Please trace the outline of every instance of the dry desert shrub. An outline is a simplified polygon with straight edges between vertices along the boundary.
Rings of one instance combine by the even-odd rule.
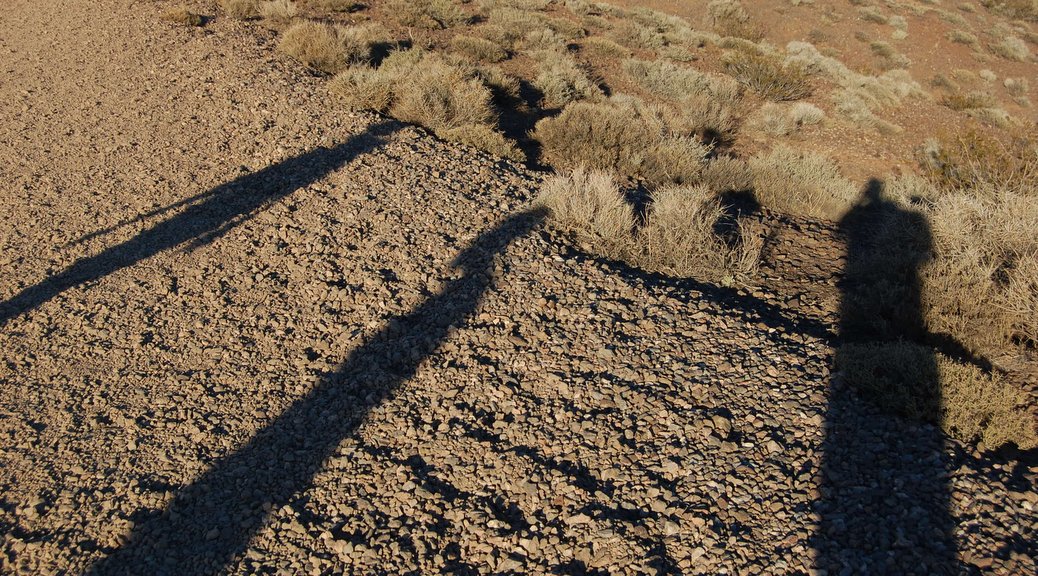
[[[905,70],[890,70],[878,76],[863,75],[853,71],[837,60],[823,55],[811,44],[804,42],[790,42],[787,46],[787,61],[796,62],[813,72],[823,74],[838,84],[841,88],[833,93],[832,98],[840,115],[856,124],[874,128],[882,133],[900,132],[900,128],[878,117],[875,113],[887,107],[899,106],[906,97],[926,97],[926,94]]]
[[[518,162],[524,162],[526,158],[524,153],[516,146],[515,142],[511,141],[500,132],[485,124],[468,124],[453,128],[441,130],[436,134],[445,140],[462,143],[484,151],[494,156],[505,158]]]
[[[980,4],[992,11],[1010,18],[1034,22],[1038,21],[1038,0],[980,0]]]
[[[726,238],[718,234],[719,224],[729,219],[726,209],[707,186],[683,187],[668,186],[652,192],[651,204],[644,226],[637,231],[635,252],[632,261],[641,268],[728,285],[743,281],[753,276],[760,262],[763,240],[759,235],[752,233],[743,222],[734,221],[735,233]]]
[[[502,61],[508,57],[507,51],[497,44],[487,39],[459,34],[453,37],[450,42],[450,46],[452,51],[478,62],[488,62],[490,63]]]
[[[921,159],[924,173],[937,187],[947,190],[962,190],[976,196],[986,195],[994,191],[1010,191],[1025,195],[1038,195],[1038,144],[1025,135],[1011,135],[1004,140],[999,140],[976,131],[970,131],[953,137],[928,142]]]
[[[1015,36],[1007,36],[999,42],[991,45],[990,48],[992,52],[1001,57],[1010,60],[1023,62],[1029,60],[1031,56],[1031,52],[1025,41]]]
[[[1026,348],[1038,345],[1038,234],[1038,207],[1031,197],[1017,193],[992,191],[981,197],[968,192],[946,194],[938,199],[927,211],[933,227],[935,257],[924,273],[926,318],[932,332],[951,335],[972,351],[980,353],[1010,349],[1017,346]]]
[[[490,10],[487,16],[487,25],[483,27],[483,36],[510,50],[515,50],[529,36],[528,42],[533,48],[538,44],[554,46],[581,38],[587,34],[583,28],[566,19],[549,17],[541,13],[508,7],[500,7]]]
[[[288,28],[283,35],[279,44],[279,49],[283,52],[312,68],[327,73],[334,73],[343,69],[348,63],[348,58],[335,27],[331,25],[314,21],[303,21],[295,24]]]
[[[1004,79],[1003,84],[1004,86],[1011,95],[1017,97],[1026,95],[1029,90],[1029,83],[1027,79],[1023,77],[1013,77]]]
[[[863,7],[858,9],[859,18],[865,21],[880,24],[887,24],[889,19],[876,9],[871,7]]]
[[[713,31],[722,36],[742,38],[753,41],[759,41],[763,36],[763,30],[751,21],[748,13],[738,0],[712,0],[708,5],[707,20]]]
[[[945,95],[941,98],[940,103],[954,110],[959,111],[993,107],[997,103],[991,94],[981,91],[960,92],[960,91]]]
[[[856,196],[855,186],[841,175],[835,163],[823,156],[811,153],[800,153],[787,146],[778,145],[769,152],[757,154],[748,161],[754,177],[754,189],[757,199],[762,205],[783,213],[814,218],[835,220],[845,213]]]
[[[297,15],[297,6],[290,0],[266,0],[259,3],[259,14],[265,19],[276,22],[287,22]]]
[[[389,42],[388,32],[380,25],[376,23],[357,26],[337,26],[315,21],[302,21],[294,24],[285,31],[279,45],[280,50],[312,68],[327,73],[337,73],[347,66],[368,62],[375,47]]]
[[[635,49],[654,51],[663,48],[667,43],[665,36],[657,30],[645,26],[637,22],[628,20],[620,20],[613,23],[611,27],[607,32],[608,36],[624,46]]]
[[[546,108],[560,108],[571,102],[582,100],[597,100],[604,96],[601,89],[590,79],[573,58],[566,53],[554,50],[542,50],[530,54],[538,63],[538,73],[532,84],[543,93],[542,105]]]
[[[525,51],[535,51],[548,50],[562,52],[567,49],[565,39],[550,28],[541,28],[527,33],[517,44],[518,49]]]
[[[880,59],[880,68],[885,70],[898,69],[907,69],[912,62],[904,55],[899,53],[891,46],[888,43],[880,41],[874,41],[870,43],[870,51]]]
[[[259,17],[259,0],[220,0],[220,5],[228,16],[233,18],[244,19]]]
[[[735,222],[736,238],[725,238],[717,233],[718,224],[728,218],[724,207],[706,187],[665,187],[655,191],[644,225],[637,229],[634,211],[612,176],[606,172],[579,167],[568,173],[556,175],[546,180],[537,202],[548,209],[555,224],[589,251],[609,258],[618,259],[647,270],[727,284],[743,281],[754,273],[760,259],[761,241],[759,236],[749,233],[742,224]]]
[[[743,159],[725,156],[721,156],[709,160],[704,166],[700,176],[700,182],[708,187],[716,193],[721,194],[732,192],[743,192],[752,191],[754,187],[754,175],[748,162]]]
[[[492,92],[474,69],[452,64],[441,57],[418,49],[392,52],[378,68],[363,66],[351,67],[338,74],[329,89],[341,98],[348,107],[388,113],[399,119],[426,127],[442,138],[474,146],[496,155],[518,160],[523,159],[520,151],[508,140],[496,130],[497,114],[492,105]]]
[[[425,57],[411,72],[400,79],[394,88],[395,98],[390,112],[399,119],[424,126],[438,132],[470,125],[487,125],[494,122],[495,114],[491,104],[491,93],[482,82],[468,76],[461,70],[435,57]]]
[[[822,110],[812,104],[800,102],[790,105],[784,105],[770,102],[764,104],[757,112],[751,121],[755,127],[766,133],[778,136],[785,136],[799,131],[802,127],[821,123],[825,116]]]
[[[736,80],[752,89],[764,98],[777,101],[799,100],[811,94],[810,75],[806,67],[795,61],[786,61],[775,55],[742,51],[736,51],[725,54],[724,67]]]
[[[595,169],[608,170],[626,177],[642,178],[651,184],[694,182],[702,168],[702,163],[710,149],[690,137],[671,131],[662,108],[647,105],[636,98],[615,96],[600,102],[575,102],[566,106],[559,116],[543,119],[536,124],[533,137],[541,143],[544,157],[553,166],[568,168],[584,165]]]
[[[162,19],[179,25],[198,27],[204,25],[205,21],[204,17],[185,8],[181,7],[168,10],[161,15]]]
[[[469,17],[460,7],[450,0],[390,0],[386,6],[386,12],[402,26],[430,29],[446,29],[469,22]]]
[[[537,202],[549,210],[556,226],[573,236],[580,243],[606,257],[622,259],[630,250],[635,222],[634,210],[626,200],[614,178],[607,172],[578,167],[566,174],[558,174],[547,179],[543,185]]]
[[[986,374],[977,367],[957,362],[922,345],[905,342],[844,344],[837,353],[837,368],[850,386],[886,410],[907,417],[919,419],[938,425],[950,435],[966,442],[981,440],[987,448],[996,448],[1011,442],[1023,449],[1029,449],[1038,445],[1034,416],[1025,406],[1026,396],[1006,383],[998,374]]]
[[[580,43],[583,50],[597,57],[624,58],[630,57],[632,53],[631,50],[607,38],[600,36],[589,36]]]
[[[953,42],[973,46],[978,45],[979,39],[973,34],[963,30],[956,29],[949,32],[948,31],[947,38]]]
[[[359,2],[355,0],[319,0],[313,4],[319,9],[328,12],[352,12],[364,6]]]
[[[737,83],[728,78],[706,74],[688,67],[661,60],[650,61],[633,59],[623,61],[623,69],[630,79],[643,88],[656,95],[675,100],[679,100],[691,96],[706,96],[728,106],[735,105],[740,98],[740,90]]]

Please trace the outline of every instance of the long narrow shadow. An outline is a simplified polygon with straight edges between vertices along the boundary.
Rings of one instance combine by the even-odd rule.
[[[212,242],[274,202],[312,183],[358,156],[379,147],[387,136],[397,129],[398,125],[391,122],[382,122],[332,148],[319,148],[226,183],[188,200],[196,201],[178,214],[159,223],[126,241],[106,249],[94,256],[79,259],[63,271],[21,291],[0,303],[0,327],[12,319],[31,311],[70,288],[99,279],[164,251],[189,242],[193,248]],[[183,205],[186,201],[148,213],[158,214]],[[83,238],[105,233],[101,231]]]
[[[514,239],[527,233],[544,217],[539,211],[516,214],[482,235],[453,262],[463,273],[407,315],[396,319],[371,340],[357,348],[332,375],[320,382],[308,395],[293,404],[238,451],[216,462],[205,474],[181,490],[161,514],[138,523],[126,545],[90,567],[90,574],[207,574],[219,572],[243,552],[253,535],[261,528],[270,510],[276,510],[311,483],[314,475],[343,439],[353,433],[367,412],[388,397],[396,387],[413,376],[422,360],[434,351],[448,335],[451,328],[472,313],[493,281],[492,260]]]
[[[837,376],[832,383],[826,417],[826,437],[823,444],[821,500],[814,505],[821,519],[812,544],[817,553],[816,567],[834,574],[960,574],[949,502],[944,437],[937,423],[941,400],[935,356],[922,313],[920,269],[932,251],[930,227],[924,215],[883,199],[883,183],[873,179],[865,188],[858,203],[840,222],[847,244],[847,268],[842,287],[840,345],[836,354]],[[879,414],[879,408],[925,421],[900,420],[893,425]]]

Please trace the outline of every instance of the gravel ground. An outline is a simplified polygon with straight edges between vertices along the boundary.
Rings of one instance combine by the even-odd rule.
[[[586,256],[553,235],[529,205],[541,176],[383,119],[344,113],[327,100],[321,82],[272,52],[269,33],[219,17],[202,29],[176,28],[157,19],[162,3],[116,0],[14,1],[0,13],[0,180],[3,184],[0,295],[0,568],[4,573],[573,574],[1028,574],[1036,571],[1038,520],[1034,462],[977,454],[940,436],[932,427],[892,420],[854,398],[830,372],[841,248],[831,227],[788,221],[772,243],[765,290],[731,290],[644,274]]]

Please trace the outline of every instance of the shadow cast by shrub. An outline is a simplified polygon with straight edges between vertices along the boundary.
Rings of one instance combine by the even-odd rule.
[[[321,466],[344,438],[353,433],[369,410],[391,395],[394,389],[413,376],[422,360],[446,339],[451,329],[473,312],[493,281],[493,257],[504,250],[512,240],[525,234],[543,219],[541,212],[526,212],[511,216],[476,239],[453,263],[463,273],[409,314],[392,320],[380,333],[354,350],[341,366],[259,432],[242,448],[212,465],[202,476],[181,490],[165,510],[135,527],[127,544],[90,568],[90,574],[204,574],[220,572],[244,551],[253,535],[263,526],[270,510],[277,510],[301,490],[306,489]]]
[[[194,249],[213,242],[278,200],[316,181],[360,155],[378,148],[387,136],[400,127],[396,122],[382,122],[332,148],[319,148],[241,177],[199,195],[153,211],[137,219],[84,236],[83,240],[103,235],[123,225],[185,206],[181,212],[145,230],[128,240],[110,247],[93,256],[81,258],[61,272],[23,290],[0,303],[0,327],[15,318],[31,311],[71,288],[95,281],[165,251],[182,245]]]

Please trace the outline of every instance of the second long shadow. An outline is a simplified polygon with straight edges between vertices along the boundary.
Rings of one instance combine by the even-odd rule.
[[[366,413],[387,398],[395,388],[415,374],[422,359],[432,353],[448,335],[451,326],[461,322],[474,311],[493,280],[492,265],[494,255],[503,251],[512,240],[526,233],[542,219],[540,212],[525,212],[512,216],[476,239],[453,263],[464,273],[405,316],[398,317],[370,341],[358,347],[337,370],[255,435],[245,447],[217,462],[198,479],[181,490],[164,512],[137,525],[127,544],[90,568],[92,574],[209,574],[219,572],[244,551],[251,538],[263,525],[269,512],[286,504],[297,492],[308,487],[321,466],[343,439],[355,431]]]
[[[233,180],[211,190],[152,213],[156,214],[186,205],[183,211],[145,230],[128,240],[108,248],[96,255],[79,259],[63,271],[23,290],[0,303],[0,327],[16,317],[30,312],[68,289],[99,279],[164,251],[186,243],[196,247],[212,242],[274,202],[316,181],[360,155],[377,148],[400,125],[390,122],[381,122],[331,148],[319,148]],[[106,230],[88,236],[101,235]]]

